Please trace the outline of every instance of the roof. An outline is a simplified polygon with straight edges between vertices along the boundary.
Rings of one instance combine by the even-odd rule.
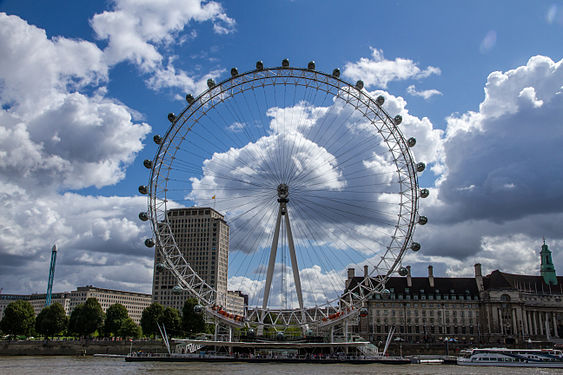
[[[386,288],[397,294],[410,295],[417,295],[424,291],[423,294],[430,295],[443,295],[447,294],[460,295],[478,295],[478,290],[476,282],[474,278],[456,278],[434,277],[434,288],[430,287],[430,283],[428,277],[411,277],[412,283],[411,287],[407,287],[407,277],[390,277],[386,284]],[[349,286],[353,286],[362,281],[364,277],[354,277]]]
[[[509,289],[532,292],[542,294],[563,294],[563,276],[557,276],[558,285],[555,286],[546,284],[542,276],[510,274],[495,270],[490,274],[482,278],[485,290],[505,290]]]

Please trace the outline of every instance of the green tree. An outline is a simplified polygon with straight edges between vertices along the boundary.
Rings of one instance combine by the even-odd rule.
[[[160,303],[153,303],[143,310],[142,314],[141,321],[140,321],[143,333],[150,336],[157,335],[159,334],[157,323],[161,323],[163,319],[164,308]]]
[[[203,317],[201,314],[197,314],[194,310],[194,307],[199,303],[195,298],[190,298],[185,301],[182,311],[182,328],[188,335],[192,335],[196,333],[205,332],[205,322]]]
[[[106,314],[103,332],[106,337],[110,337],[111,335],[118,336],[118,332],[124,320],[128,318],[128,312],[126,308],[121,304],[116,303],[112,305],[106,310]]]
[[[182,322],[179,311],[176,309],[171,307],[167,307],[163,313],[162,322],[166,328],[167,334],[172,336],[176,336],[181,333],[182,327]]]
[[[38,315],[35,322],[35,328],[37,332],[45,337],[55,336],[59,334],[66,329],[68,320],[63,307],[60,303],[54,303],[49,306],[44,308]]]
[[[121,324],[117,332],[117,335],[123,338],[127,338],[128,337],[133,338],[137,338],[141,336],[142,335],[142,331],[140,326],[135,323],[131,318],[127,317],[121,321]]]
[[[88,336],[101,329],[104,322],[104,313],[99,303],[96,298],[88,298],[85,303],[77,306],[71,314],[69,322],[69,331],[70,331],[81,336]]]
[[[9,303],[4,312],[4,316],[0,322],[0,326],[3,332],[12,335],[20,335],[31,336],[35,323],[35,314],[32,306],[28,301],[20,300]]]

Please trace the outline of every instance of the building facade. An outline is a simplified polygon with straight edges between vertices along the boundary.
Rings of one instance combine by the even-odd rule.
[[[197,274],[209,285],[215,288],[219,294],[227,296],[228,253],[229,247],[229,227],[220,213],[209,207],[193,207],[187,208],[170,209],[167,213],[172,232],[179,248],[186,260]],[[188,291],[177,294],[173,293],[173,287],[179,284],[174,275],[168,270],[158,271],[156,265],[163,262],[159,249],[155,248],[155,264],[153,276],[153,301],[168,306],[181,310],[186,299],[190,297]]]
[[[447,337],[462,342],[498,344],[517,344],[529,341],[552,341],[563,336],[563,277],[557,277],[551,259],[551,254],[545,242],[540,253],[542,262],[541,276],[509,274],[496,270],[483,277],[480,263],[476,264],[474,278],[441,278],[433,276],[433,266],[428,266],[428,277],[412,277],[409,266],[407,277],[391,277],[385,285],[391,292],[387,299],[378,294],[366,302],[368,312],[367,316],[359,318],[357,324],[352,329],[359,334],[373,341],[384,341],[391,327],[396,327],[395,335],[408,342],[441,342]],[[365,275],[361,277],[356,276],[354,269],[348,269],[347,287],[362,280]]]
[[[28,295],[18,294],[0,294],[0,318],[3,317],[4,309],[12,302],[19,300],[24,300],[30,302],[34,310],[35,315],[39,314],[39,313],[45,306],[46,298],[46,294],[32,294]],[[66,314],[69,315],[71,311],[71,297],[69,292],[65,292],[63,293],[53,293],[51,299],[51,303],[58,303],[62,305]]]
[[[105,313],[111,305],[118,303],[122,305],[127,309],[129,317],[136,323],[139,324],[142,316],[142,311],[151,304],[152,298],[150,294],[115,290],[109,289],[99,288],[89,285],[90,286],[79,287],[74,291],[70,293],[70,311],[80,304],[85,303],[88,298],[96,298]]]

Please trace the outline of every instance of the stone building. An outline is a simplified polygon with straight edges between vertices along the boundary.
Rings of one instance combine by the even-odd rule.
[[[391,292],[387,299],[375,294],[366,304],[368,311],[367,316],[359,318],[358,323],[352,330],[373,341],[383,341],[392,326],[396,327],[395,335],[408,342],[433,342],[442,341],[447,337],[462,342],[476,342],[498,344],[522,343],[529,340],[540,341],[548,341],[559,338],[563,331],[563,277],[557,277],[548,246],[544,243],[541,250],[541,276],[509,274],[496,270],[483,277],[480,263],[475,265],[475,275],[471,278],[452,278],[434,277],[433,267],[429,265],[427,277],[412,277],[409,266],[407,277],[391,277],[385,286]],[[362,280],[366,276],[356,277],[354,269],[348,269],[347,287]]]
[[[375,342],[384,341],[391,327],[396,326],[396,336],[408,342],[433,342],[443,340],[446,336],[455,337],[465,341],[474,341],[479,335],[481,328],[479,322],[479,313],[480,309],[478,289],[474,278],[453,278],[433,277],[433,266],[428,266],[428,277],[412,277],[408,266],[408,273],[407,277],[391,277],[385,286],[391,292],[387,299],[378,294],[374,295],[367,303],[368,316],[359,318],[359,323],[355,329],[357,333]],[[359,281],[349,270],[348,278],[352,277]]]
[[[127,309],[129,317],[139,325],[143,310],[151,304],[151,295],[142,293],[115,290],[109,289],[99,288],[89,285],[90,286],[79,287],[74,291],[70,292],[56,293],[52,293],[52,303],[58,302],[62,305],[67,315],[70,315],[73,309],[80,304],[84,303],[88,298],[96,298],[100,304],[104,312],[113,304],[120,303]],[[46,294],[0,294],[0,319],[3,315],[3,313],[8,304],[17,300],[26,300],[32,304],[36,316],[45,307]]]
[[[89,298],[96,298],[100,304],[104,313],[112,305],[117,303],[121,304],[127,309],[129,317],[136,323],[139,324],[140,322],[143,310],[150,305],[152,297],[150,294],[115,290],[95,287],[91,285],[79,287],[74,291],[70,293],[70,311],[80,304],[84,303]]]
[[[479,264],[475,265],[475,278],[478,286],[482,304],[481,313],[481,318],[485,328],[484,333],[486,342],[497,342],[517,343],[529,340],[545,340],[549,341],[560,336],[563,332],[563,277],[556,277],[549,247],[544,243],[540,252],[541,260],[541,276],[508,274],[497,270],[486,276],[481,276],[481,268]]]

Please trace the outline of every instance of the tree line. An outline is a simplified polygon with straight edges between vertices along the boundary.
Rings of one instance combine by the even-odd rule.
[[[58,336],[89,337],[93,336],[102,337],[118,337],[125,338],[156,337],[160,335],[158,325],[164,326],[169,336],[182,337],[188,337],[201,332],[205,332],[207,327],[202,314],[198,314],[193,310],[198,301],[190,298],[186,300],[181,312],[177,309],[170,307],[165,307],[158,303],[153,303],[143,310],[139,326],[129,317],[127,309],[121,304],[117,303],[110,306],[105,313],[96,298],[88,298],[84,303],[76,306],[68,317],[65,312],[63,306],[59,303],[54,303],[42,309],[36,317],[33,308],[29,301],[19,300],[10,303],[5,309],[0,325],[0,330],[3,335],[32,337],[30,336],[42,336],[46,338]]]

